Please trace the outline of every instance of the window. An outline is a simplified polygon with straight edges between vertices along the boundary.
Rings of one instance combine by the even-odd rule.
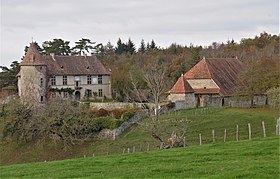
[[[98,75],[98,84],[102,84],[102,75]]]
[[[43,78],[40,78],[40,85],[42,88],[43,84]]]
[[[63,76],[63,85],[67,85],[67,76]]]
[[[63,98],[67,98],[68,96],[68,92],[65,92],[64,90],[63,94]]]
[[[92,80],[91,75],[88,75],[87,78],[87,84],[92,84]]]
[[[103,96],[102,91],[102,89],[99,89],[98,92],[98,96],[101,97]]]
[[[51,78],[51,85],[54,86],[56,85],[56,78],[57,77],[53,76]]]
[[[86,92],[86,97],[92,97],[92,90],[87,89]]]
[[[44,98],[45,97],[41,96],[40,101],[41,102],[43,102]]]

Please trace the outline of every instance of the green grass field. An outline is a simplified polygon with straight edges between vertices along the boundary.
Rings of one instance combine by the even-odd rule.
[[[192,147],[199,145],[199,133],[202,133],[202,143],[207,144],[212,143],[212,129],[215,129],[216,143],[223,142],[224,130],[227,127],[227,141],[235,141],[236,125],[239,125],[240,140],[244,140],[248,139],[248,128],[247,124],[250,123],[252,128],[252,138],[259,138],[263,136],[261,121],[265,121],[266,131],[268,137],[275,136],[275,128],[276,120],[273,112],[268,108],[203,108],[201,109],[196,109],[182,110],[162,115],[159,120],[160,120],[163,138],[166,142],[172,131],[178,127],[175,121],[182,120],[187,120],[188,122],[186,126],[184,126],[187,145]],[[35,162],[67,159],[71,159],[83,157],[84,155],[89,156],[93,155],[98,156],[109,154],[110,155],[115,155],[122,154],[123,150],[124,149],[135,147],[137,153],[140,149],[140,144],[143,152],[149,143],[150,150],[158,150],[160,144],[158,141],[151,137],[151,131],[149,131],[150,119],[146,119],[138,125],[133,127],[115,140],[102,140],[94,139],[85,144],[75,146],[71,149],[66,151],[62,150],[60,145],[48,142],[37,144],[17,144],[13,143],[9,144],[0,144],[1,155],[0,160],[1,165],[5,165],[18,163]]]
[[[209,144],[184,148],[169,149],[131,154],[82,158],[73,160],[69,160],[49,162],[22,164],[0,167],[1,174],[0,178],[85,178],[162,178],[199,178],[203,177],[212,178],[279,178],[279,137],[275,137],[259,138],[250,140],[245,140],[237,142],[221,142],[214,144]]]

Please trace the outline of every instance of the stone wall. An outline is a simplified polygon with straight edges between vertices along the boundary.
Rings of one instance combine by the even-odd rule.
[[[31,103],[33,102],[37,103],[40,102],[44,102],[46,101],[47,89],[48,80],[46,77],[46,66],[21,66],[20,72],[20,76],[18,78],[18,83],[19,97],[20,95],[22,101]]]
[[[114,140],[119,136],[127,129],[131,127],[132,125],[136,124],[148,116],[148,110],[138,110],[140,111],[136,112],[134,116],[127,121],[121,124],[120,127],[117,128],[112,130],[108,129],[104,129],[99,133],[99,137],[101,138],[114,139]]]
[[[251,101],[247,99],[238,99],[234,97],[223,97],[215,95],[212,96],[210,95],[206,96],[205,97],[206,106],[211,106],[228,107],[250,107],[251,105]],[[255,97],[254,95],[253,104],[255,106],[260,106],[267,105],[267,99],[266,95],[256,95]]]
[[[102,109],[101,108],[108,110],[116,109],[133,108],[137,107],[138,108],[144,108],[142,107],[152,109],[156,106],[152,103],[132,103],[116,102],[102,102],[104,103],[100,102],[100,103],[93,102],[90,103],[90,108]]]

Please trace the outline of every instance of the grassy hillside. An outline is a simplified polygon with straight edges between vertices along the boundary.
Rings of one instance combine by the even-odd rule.
[[[195,109],[183,110],[162,115],[159,119],[164,140],[166,141],[174,129],[184,127],[187,145],[191,146],[195,146],[199,144],[199,133],[202,134],[203,145],[206,144],[212,143],[212,129],[214,129],[216,134],[216,142],[223,142],[224,129],[227,128],[227,141],[234,141],[235,137],[236,125],[239,124],[240,136],[240,140],[248,139],[248,128],[247,124],[250,123],[252,128],[252,138],[258,138],[263,136],[261,122],[264,121],[266,126],[267,137],[275,135],[275,127],[276,121],[273,112],[267,108],[203,108],[201,109]],[[22,145],[14,144],[0,144],[1,155],[0,160],[2,165],[17,163],[21,163],[37,161],[44,161],[79,158],[85,156],[91,156],[94,154],[97,156],[109,154],[122,154],[124,147],[125,149],[135,147],[137,153],[140,149],[141,144],[142,151],[147,149],[148,143],[151,151],[152,150],[158,149],[160,145],[158,141],[151,137],[151,133],[149,129],[151,125],[150,119],[147,119],[131,129],[115,140],[93,140],[86,144],[78,146],[66,151],[61,150],[60,144],[48,143]],[[176,126],[181,119],[187,121],[186,126]]]
[[[203,177],[232,178],[279,178],[279,137],[272,137],[255,139],[251,141],[246,140],[237,142],[232,142],[211,144],[200,146],[195,146],[186,148],[166,149],[165,150],[132,154],[119,155],[82,158],[74,160],[68,160],[42,163],[20,164],[9,166],[1,167],[1,178],[15,177],[36,178],[80,178],[84,177],[97,178],[117,178],[121,177],[138,178],[142,178],[146,177],[153,178],[172,178],[170,177],[184,178],[188,177],[195,178]]]
[[[252,133],[252,138],[261,137],[263,136],[262,125],[261,121],[265,122],[267,136],[275,136],[275,128],[276,120],[273,113],[270,109],[266,108],[204,108],[200,109],[196,109],[182,110],[162,115],[159,120],[160,120],[162,135],[166,142],[172,131],[184,127],[187,145],[192,146],[199,145],[199,132],[202,136],[202,144],[212,143],[212,129],[215,129],[216,142],[220,142],[223,141],[224,133],[224,129],[227,128],[227,141],[233,141],[237,139],[235,138],[236,132],[236,125],[239,125],[240,140],[248,139],[248,123],[251,123]],[[154,149],[159,148],[159,142],[151,137],[150,124],[151,126],[150,119],[148,119],[134,127],[115,141],[110,140],[104,141],[95,141],[91,146],[90,151],[84,151],[84,154],[88,155],[92,155],[92,153],[103,155],[108,152],[111,154],[118,154],[122,153],[123,148],[131,148],[135,146],[137,151],[142,145],[142,149],[146,149],[149,143],[150,149]],[[175,121],[187,120],[187,124],[183,126],[177,126],[181,124]]]

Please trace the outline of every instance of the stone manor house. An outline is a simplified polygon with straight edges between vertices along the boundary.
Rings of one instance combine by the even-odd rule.
[[[57,56],[53,54],[44,56],[40,54],[34,43],[31,43],[29,48],[20,65],[20,71],[17,76],[18,78],[18,84],[19,96],[23,101],[34,102],[45,102],[50,98],[58,95],[64,98],[73,97],[77,100],[93,98],[101,99],[106,98],[111,98],[111,89],[110,74],[111,74],[95,56]]]
[[[244,69],[244,64],[236,58],[204,58],[200,61],[192,68],[180,77],[169,92],[168,99],[176,104],[176,108],[188,108],[210,106],[235,106],[237,107],[248,106],[252,105],[250,100],[241,100],[234,97],[235,89],[237,85],[238,81],[239,75]],[[260,94],[254,95],[253,103],[256,105],[267,105],[267,100],[266,95]]]

